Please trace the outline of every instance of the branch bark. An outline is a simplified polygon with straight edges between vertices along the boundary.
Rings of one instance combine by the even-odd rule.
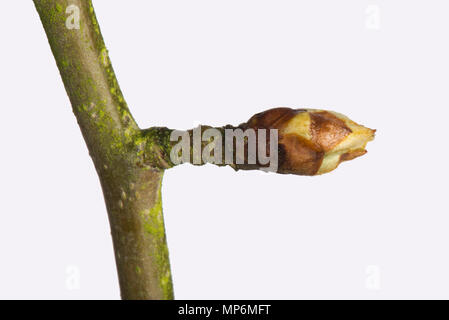
[[[34,0],[35,6],[39,14],[74,112],[99,176],[109,217],[122,299],[173,299],[173,290],[162,210],[161,197],[161,184],[164,170],[146,165],[142,165],[141,142],[141,133],[126,104],[114,73],[100,30],[91,1],[87,0]],[[65,22],[69,16],[66,11],[70,5],[76,6],[74,10],[79,10],[79,29],[68,29]]]

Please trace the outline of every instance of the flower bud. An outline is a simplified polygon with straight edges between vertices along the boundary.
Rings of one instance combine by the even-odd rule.
[[[356,123],[345,116],[336,112],[310,109],[275,108],[256,114],[246,123],[240,126],[245,128],[262,129],[278,129],[278,173],[305,175],[318,175],[332,171],[343,161],[351,160],[366,153],[365,147],[368,142],[374,139],[375,130],[370,129]]]

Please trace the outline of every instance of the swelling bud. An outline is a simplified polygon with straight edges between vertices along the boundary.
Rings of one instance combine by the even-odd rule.
[[[244,129],[278,129],[278,173],[304,175],[317,175],[329,172],[337,168],[341,162],[350,160],[363,155],[367,152],[365,148],[368,142],[374,139],[375,130],[360,125],[343,115],[336,112],[312,109],[275,108],[257,114],[245,123],[239,126]]]

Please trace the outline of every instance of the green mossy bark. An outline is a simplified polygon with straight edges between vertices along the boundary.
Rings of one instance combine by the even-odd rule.
[[[161,193],[161,185],[165,166],[162,158],[164,147],[159,145],[160,138],[155,130],[140,130],[132,116],[124,99],[113,70],[100,30],[91,1],[87,0],[34,0],[74,112],[99,176],[102,187],[110,223],[122,297],[124,299],[173,299],[173,290],[162,210]],[[79,7],[80,29],[67,29],[66,24],[66,9],[70,4]]]

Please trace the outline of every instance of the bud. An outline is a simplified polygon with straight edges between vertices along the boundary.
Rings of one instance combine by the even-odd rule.
[[[365,149],[367,142],[373,140],[375,131],[358,124],[341,114],[330,111],[307,109],[276,108],[254,115],[247,123],[241,124],[241,128],[266,129],[278,129],[278,173],[305,175],[318,175],[332,171],[342,162],[364,155],[367,151]]]

